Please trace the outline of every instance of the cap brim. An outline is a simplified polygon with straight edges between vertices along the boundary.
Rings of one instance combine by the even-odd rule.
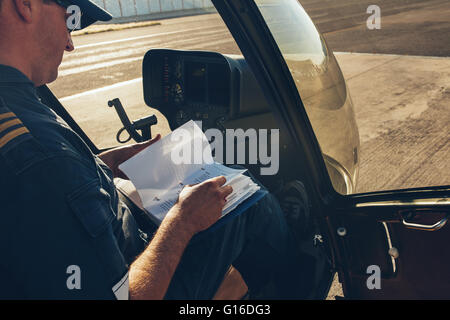
[[[81,29],[85,28],[90,25],[98,21],[108,21],[112,19],[112,15],[108,12],[91,1],[89,0],[71,0],[70,2],[80,7],[82,13],[81,20]]]

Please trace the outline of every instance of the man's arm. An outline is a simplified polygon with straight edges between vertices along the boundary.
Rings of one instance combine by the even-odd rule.
[[[164,219],[150,244],[131,266],[129,271],[130,291],[130,299],[163,299],[166,293],[174,273],[180,261],[182,255],[188,243],[194,234],[206,229],[218,220],[225,204],[225,199],[232,191],[231,186],[222,186],[227,180],[223,177],[217,177],[194,186],[186,186],[182,191],[177,202]]]
[[[178,220],[171,218],[166,218],[162,223],[150,244],[137,260],[132,264],[129,272],[130,286],[129,295],[130,299],[163,299],[177,266],[186,247],[192,235],[184,231]]]

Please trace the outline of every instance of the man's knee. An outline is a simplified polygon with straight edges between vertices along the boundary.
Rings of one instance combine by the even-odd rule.
[[[285,218],[277,199],[273,194],[269,193],[245,213],[248,219],[247,223],[249,227],[248,232],[253,237],[263,236],[271,245],[279,246],[277,245],[285,241],[288,233],[288,229]]]

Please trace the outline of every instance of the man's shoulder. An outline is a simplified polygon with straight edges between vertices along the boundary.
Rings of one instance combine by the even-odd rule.
[[[69,128],[67,124],[47,107],[41,104],[39,100],[35,101],[26,97],[21,99],[16,97],[2,95],[0,98],[0,155],[7,159],[18,171],[24,170],[29,167],[40,162],[48,160],[55,157],[66,157],[74,159],[89,166],[94,164],[91,152],[81,139]]]

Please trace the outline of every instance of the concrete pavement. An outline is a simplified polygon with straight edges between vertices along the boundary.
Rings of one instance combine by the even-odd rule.
[[[450,162],[444,160],[450,158],[450,58],[422,57],[370,54],[335,54],[338,60],[348,84],[353,99],[361,142],[360,175],[356,192],[365,192],[390,189],[419,187],[450,184]],[[377,175],[369,174],[377,170]]]

